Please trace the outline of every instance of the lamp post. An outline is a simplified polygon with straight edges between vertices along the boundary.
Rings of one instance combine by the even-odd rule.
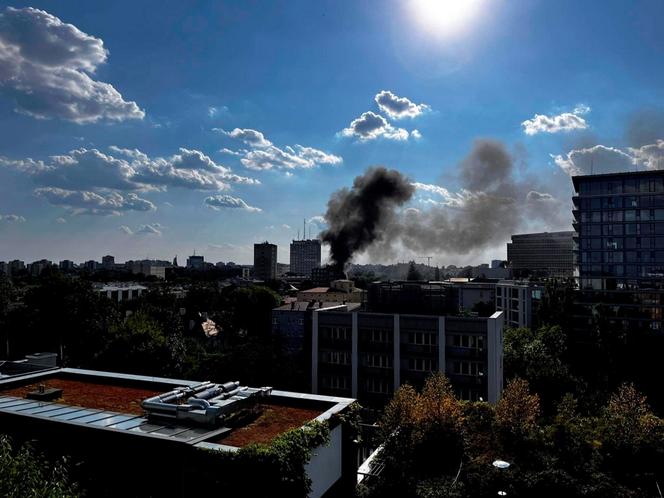
[[[510,466],[511,465],[509,462],[499,459],[496,460],[491,464],[496,468],[500,470],[507,470]],[[498,496],[507,496],[507,492],[503,490],[500,490],[497,492]]]

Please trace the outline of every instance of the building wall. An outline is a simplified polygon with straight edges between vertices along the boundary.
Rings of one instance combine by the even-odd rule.
[[[254,278],[261,280],[275,280],[277,277],[277,246],[266,242],[267,243],[254,244]]]
[[[460,398],[496,402],[502,391],[502,344],[503,314],[498,312],[489,318],[448,317],[425,315],[407,315],[357,312],[351,313],[317,310],[313,312],[312,329],[312,387],[314,393],[356,397],[368,405],[380,405],[385,403],[399,386],[406,382],[420,388],[431,372],[440,371],[447,375]]]
[[[515,235],[511,236],[512,242],[507,244],[507,258],[510,266],[516,278],[532,274],[535,275],[565,278],[572,277],[574,269],[573,252],[573,230],[564,232],[550,232]]]
[[[293,240],[290,245],[290,272],[295,274],[309,277],[313,269],[321,266],[321,241],[316,238],[311,240]]]
[[[515,328],[525,327],[530,328],[537,325],[536,317],[544,290],[542,286],[525,283],[513,282],[499,282],[496,287],[496,311],[504,311],[505,319],[505,326]]]

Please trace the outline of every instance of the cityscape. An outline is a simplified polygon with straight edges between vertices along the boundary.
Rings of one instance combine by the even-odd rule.
[[[10,497],[189,496],[193,493],[321,498],[664,497],[664,394],[661,387],[664,346],[664,54],[663,5],[655,1],[609,2],[462,0],[390,0],[386,2],[148,2],[140,8],[123,2],[97,6],[36,1],[0,5],[0,495]]]

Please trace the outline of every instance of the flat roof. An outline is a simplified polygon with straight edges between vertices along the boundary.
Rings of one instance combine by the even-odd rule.
[[[583,180],[596,178],[619,177],[641,176],[656,175],[664,175],[664,170],[646,170],[644,171],[627,171],[611,173],[606,173],[587,175],[576,175],[571,177],[575,188],[575,190],[578,186],[578,181]]]
[[[227,426],[209,427],[190,424],[183,421],[149,418],[140,405],[143,400],[181,386],[192,386],[200,383],[193,381],[67,368],[60,368],[0,380],[0,417],[23,417],[40,422],[81,426],[88,429],[127,433],[135,436],[164,439],[192,445],[201,444],[208,449],[234,450],[247,444],[268,442],[285,431],[299,427],[311,420],[325,420],[346,408],[354,399],[296,393],[274,390],[269,397],[263,398],[250,409],[252,413],[245,422],[232,427]],[[63,389],[62,397],[53,401],[40,401],[26,398],[27,393],[37,389],[42,384],[48,387]],[[10,423],[3,421],[3,425],[10,428]]]

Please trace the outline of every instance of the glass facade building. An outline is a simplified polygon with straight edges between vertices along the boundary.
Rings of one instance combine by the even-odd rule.
[[[662,309],[664,302],[664,171],[644,171],[639,172],[578,176],[572,178],[576,194],[573,198],[575,267],[579,285],[577,304],[590,306],[600,304],[606,307],[602,314],[610,321],[621,321],[624,325],[637,324],[653,329],[661,329]]]

